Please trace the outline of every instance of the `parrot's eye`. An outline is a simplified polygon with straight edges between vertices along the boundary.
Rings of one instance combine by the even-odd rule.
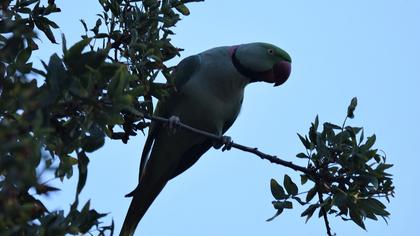
[[[269,55],[273,55],[274,54],[274,50],[270,48],[267,50],[267,52]]]

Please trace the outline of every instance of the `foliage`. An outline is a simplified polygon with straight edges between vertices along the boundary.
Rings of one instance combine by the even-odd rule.
[[[341,126],[327,122],[323,124],[323,128],[320,132],[318,115],[311,125],[307,136],[298,135],[307,152],[297,154],[298,158],[307,160],[307,171],[301,175],[301,184],[313,182],[308,191],[299,193],[297,186],[288,175],[284,176],[283,186],[273,179],[270,184],[273,197],[277,199],[272,204],[277,211],[276,215],[268,220],[273,219],[282,213],[284,209],[293,209],[293,200],[306,207],[301,216],[309,220],[317,209],[319,217],[324,217],[327,223],[327,214],[338,216],[345,220],[351,220],[365,230],[364,220],[368,218],[376,221],[378,216],[385,220],[390,215],[385,206],[379,199],[384,198],[389,202],[389,197],[394,195],[394,188],[391,176],[387,171],[392,165],[386,163],[386,156],[377,149],[373,148],[376,140],[375,134],[365,139],[363,128],[346,125],[347,118],[354,118],[354,113],[357,103],[357,99],[353,98],[348,108],[346,118]]]
[[[41,0],[24,0],[10,1],[6,0],[1,2],[0,43],[0,143],[0,227],[2,235],[49,235],[82,234],[95,230],[102,236],[106,231],[113,232],[113,224],[104,227],[99,220],[105,215],[90,208],[89,201],[80,208],[78,197],[86,182],[89,161],[88,154],[102,147],[106,137],[127,141],[130,135],[135,135],[138,130],[142,130],[149,125],[141,117],[142,113],[150,114],[153,109],[151,101],[152,97],[162,97],[169,88],[153,81],[160,72],[169,79],[171,68],[166,67],[164,63],[178,54],[180,50],[170,43],[171,29],[180,19],[178,12],[187,15],[188,10],[183,3],[192,1],[122,0],[98,0],[104,10],[94,26],[90,30],[82,19],[82,24],[86,31],[81,41],[68,48],[62,35],[63,57],[56,54],[51,56],[48,63],[43,62],[44,68],[34,68],[30,58],[33,51],[37,49],[38,32],[44,34],[53,44],[57,42],[52,30],[60,27],[48,18],[51,14],[61,12],[53,0],[49,0],[46,6],[41,5]],[[48,211],[39,197],[60,190],[44,181],[45,173],[53,172],[56,177],[62,180],[73,177],[73,168],[76,164],[79,170],[78,182],[74,201],[66,215],[63,211]],[[123,127],[123,132],[114,132],[117,126]]]

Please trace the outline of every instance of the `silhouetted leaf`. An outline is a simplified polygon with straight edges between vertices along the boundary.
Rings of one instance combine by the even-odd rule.
[[[298,133],[299,134],[297,134],[302,143],[305,147],[306,149],[310,149],[311,147],[310,141],[306,138],[308,137],[305,137],[305,138]]]
[[[301,176],[300,174],[301,180],[301,184],[304,185],[308,180],[308,176],[306,174],[302,174]]]
[[[273,220],[282,213],[284,209],[282,208],[280,209],[278,209],[275,215],[272,217],[266,220],[268,222],[272,221]]]
[[[89,152],[93,152],[100,148],[104,145],[105,141],[104,134],[101,130],[97,125],[93,125],[89,131],[90,135],[90,136],[85,137],[83,140],[83,147],[84,151]]]
[[[303,213],[302,211],[301,217],[307,216],[306,217],[306,223],[309,220],[315,211],[319,206],[319,204],[311,204]]]
[[[89,159],[84,152],[80,152],[76,154],[78,155],[78,164],[79,176],[76,193],[76,196],[78,196],[84,187],[86,182],[88,170],[87,167],[88,167]]]
[[[276,180],[272,179],[271,178],[270,184],[271,192],[274,198],[278,200],[283,199],[285,199],[287,197],[282,186],[280,186]]]
[[[84,20],[82,19],[80,19],[80,21],[82,24],[85,31],[87,32],[88,30],[87,26]]]
[[[16,60],[18,64],[22,64],[21,65],[26,63],[29,59],[32,53],[32,49],[29,47],[24,48],[26,49],[21,50],[17,56]]]
[[[54,27],[57,25],[52,24],[48,19],[44,17],[36,17],[34,20],[35,25],[39,28],[38,29],[42,31],[52,43],[56,44],[57,43],[54,36],[53,32],[51,31],[50,24],[51,23],[52,25],[51,26]]]
[[[365,225],[362,219],[362,217],[358,211],[350,209],[350,218],[359,226],[365,230],[366,230]]]
[[[333,196],[333,204],[340,208],[347,207],[347,196],[344,192],[340,191],[337,191]]]
[[[310,158],[304,153],[300,153],[296,155],[296,157],[301,158],[307,158],[305,159]]]
[[[288,201],[274,201],[273,204],[274,208],[277,209],[292,209],[293,207],[293,206],[292,202]]]
[[[348,106],[347,113],[347,117],[352,119],[353,117],[354,119],[354,112],[356,108],[357,104],[357,97],[353,97],[355,98],[352,98],[350,105]]]
[[[183,4],[179,4],[175,6],[176,10],[180,12],[182,14],[186,16],[190,14],[190,12],[188,8]]]
[[[309,190],[306,196],[306,202],[310,202],[316,194],[318,190],[317,189],[315,186]]]
[[[298,191],[298,187],[297,186],[291,179],[288,175],[285,175],[284,178],[284,182],[283,184],[285,188],[288,193],[289,194],[295,196],[293,195],[297,195]]]

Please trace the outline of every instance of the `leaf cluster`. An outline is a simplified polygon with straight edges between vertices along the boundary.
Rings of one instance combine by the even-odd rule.
[[[174,90],[171,74],[173,67],[167,67],[164,63],[178,55],[182,49],[175,47],[171,42],[170,36],[175,33],[171,30],[181,19],[179,13],[185,15],[189,15],[189,11],[185,4],[191,2],[197,2],[201,0],[173,0],[169,1],[145,0],[138,4],[139,1],[133,0],[98,0],[103,8],[103,12],[97,15],[98,19],[93,27],[88,27],[85,21],[81,20],[85,33],[84,38],[91,38],[93,39],[89,45],[91,50],[100,45],[99,47],[110,49],[107,58],[110,62],[121,63],[127,66],[129,73],[136,78],[129,81],[129,89],[134,96],[138,97],[140,101],[135,101],[133,105],[136,109],[152,115],[153,109],[152,97],[162,99],[168,95],[168,93]],[[121,139],[125,144],[131,135],[136,135],[137,130],[141,130],[150,125],[146,122],[138,122],[138,116],[127,113],[123,113],[124,119],[122,126],[124,132],[113,132],[112,139]],[[160,73],[167,79],[168,83],[158,83],[154,81]]]
[[[274,197],[273,205],[277,213],[272,219],[282,213],[284,208],[293,208],[291,199],[307,207],[300,215],[308,220],[318,210],[318,216],[326,219],[327,215],[334,215],[340,217],[344,220],[351,220],[365,230],[365,218],[376,220],[379,216],[385,220],[390,214],[381,200],[383,198],[389,202],[389,197],[394,195],[394,188],[391,174],[387,172],[392,165],[386,163],[386,156],[380,151],[374,147],[376,136],[372,135],[366,138],[365,137],[363,128],[351,126],[346,124],[348,118],[352,119],[357,105],[357,99],[353,98],[347,110],[347,117],[341,126],[327,122],[323,124],[320,132],[318,115],[312,124],[307,135],[303,136],[298,134],[299,138],[306,149],[305,152],[299,153],[297,157],[307,161],[306,171],[301,176],[301,185],[312,181],[312,186],[306,191],[298,193],[297,185],[285,174],[283,187],[275,180],[271,179],[271,190]]]
[[[169,79],[172,70],[163,63],[179,54],[180,50],[170,43],[171,30],[180,19],[178,12],[187,15],[188,11],[184,3],[191,1],[117,0],[98,0],[104,10],[93,28],[89,29],[82,19],[82,24],[86,31],[79,42],[68,48],[64,35],[62,35],[63,55],[53,54],[47,62],[42,61],[43,68],[35,68],[31,60],[32,51],[37,49],[38,32],[42,33],[53,43],[57,43],[53,31],[59,26],[48,18],[51,14],[60,12],[54,1],[49,0],[46,6],[42,5],[40,0],[21,0],[19,1],[3,1],[1,5],[0,38],[0,143],[0,227],[2,235],[59,235],[89,233],[94,227],[101,236],[107,231],[113,232],[113,224],[104,227],[99,220],[105,215],[91,208],[89,202],[79,209],[79,196],[86,182],[89,162],[88,154],[95,151],[104,145],[106,138],[117,139],[127,142],[130,136],[147,127],[149,123],[143,120],[143,114],[151,114],[152,108],[151,97],[163,97],[168,89],[167,85],[156,83],[155,79],[160,72]],[[78,182],[74,200],[67,215],[62,211],[49,211],[39,197],[60,190],[44,181],[45,174],[53,172],[54,177],[62,180],[73,177],[73,167],[78,167]]]

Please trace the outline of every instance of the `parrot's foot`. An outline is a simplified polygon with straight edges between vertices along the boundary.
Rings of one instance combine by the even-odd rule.
[[[232,138],[229,136],[222,136],[222,140],[217,142],[215,142],[213,143],[213,147],[216,149],[220,149],[222,146],[222,151],[230,150],[232,148],[233,142]]]
[[[168,130],[173,134],[175,134],[179,127],[181,122],[179,117],[175,116],[171,116],[168,120]]]

